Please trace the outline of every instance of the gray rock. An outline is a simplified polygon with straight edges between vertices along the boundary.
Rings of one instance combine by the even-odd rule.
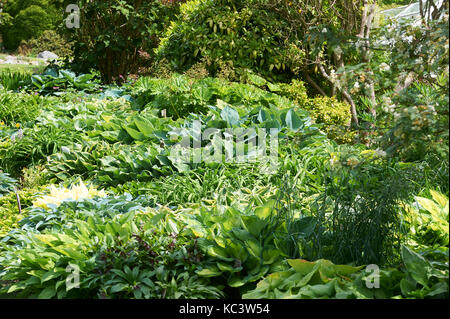
[[[2,62],[5,64],[17,64],[18,62],[16,57],[9,55],[7,56],[6,56],[4,61]]]
[[[44,52],[40,52],[37,56],[37,58],[48,60],[54,60],[58,59],[58,56],[55,54],[49,51],[42,51]]]

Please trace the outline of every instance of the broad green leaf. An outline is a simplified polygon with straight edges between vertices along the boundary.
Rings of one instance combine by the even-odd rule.
[[[449,201],[444,195],[433,190],[430,190],[430,193],[432,197],[441,207],[445,207]]]
[[[424,286],[427,286],[428,278],[427,274],[430,268],[432,268],[428,261],[426,260],[420,255],[416,253],[407,247],[402,245],[401,252],[402,258],[406,268],[413,279]]]
[[[421,207],[422,207],[426,210],[432,214],[439,214],[440,209],[436,204],[435,202],[429,199],[421,197],[416,197],[417,202],[419,203]]]
[[[28,271],[27,274],[34,276],[40,279],[44,278],[42,277],[47,273],[43,270],[30,270],[32,271]]]
[[[239,124],[239,121],[240,117],[238,112],[232,108],[228,106],[225,106],[221,112],[221,118],[225,121],[226,121],[229,127]]]
[[[266,130],[267,134],[269,134],[271,129],[281,130],[281,125],[279,121],[275,119],[273,120],[269,120],[263,123],[263,126]]]
[[[132,128],[127,126],[123,126],[123,127],[126,131],[132,138],[136,140],[141,141],[145,140],[145,135],[143,133],[139,132],[136,130]]]
[[[214,267],[209,267],[211,268],[205,268],[201,270],[196,272],[199,276],[204,277],[213,277],[220,276],[222,273],[223,272]]]
[[[265,121],[269,118],[269,113],[268,115],[267,111],[262,108],[261,108],[258,113],[258,119],[259,123],[263,123]]]
[[[259,207],[255,209],[255,214],[258,218],[263,219],[267,218],[267,217],[271,216],[272,211],[273,213],[273,208],[269,207]]]
[[[313,269],[316,263],[301,259],[288,259],[287,261],[290,266],[296,271],[304,275],[305,275],[311,272]]]
[[[213,93],[209,87],[204,85],[198,85],[193,88],[192,93],[193,97],[200,100],[204,102],[207,102],[212,98],[213,94]]]
[[[168,218],[167,221],[168,230],[172,233],[174,233],[178,234],[178,228],[175,222],[170,218]]]
[[[210,246],[209,248],[208,246],[207,252],[210,256],[221,259],[226,261],[230,261],[233,259],[229,257],[224,249],[217,246]]]
[[[52,242],[59,240],[55,236],[47,234],[36,234],[35,237],[46,244],[50,246],[54,246]]]
[[[303,126],[303,122],[301,120],[298,116],[293,109],[291,109],[287,111],[285,120],[286,122],[287,127],[294,131],[296,131],[302,127]]]
[[[38,299],[49,299],[55,296],[56,295],[56,291],[54,286],[53,285],[46,288],[38,295]]]
[[[62,75],[72,83],[74,83],[76,76],[77,75],[73,72],[68,70],[61,70],[59,71],[61,75]]]
[[[250,82],[255,85],[258,86],[263,86],[268,82],[265,79],[253,73],[248,73],[247,75]]]
[[[400,287],[403,295],[405,296],[409,296],[411,292],[417,289],[417,282],[413,279],[411,277],[407,276],[400,281]]]
[[[128,286],[127,284],[123,283],[119,283],[112,286],[112,287],[110,291],[112,293],[114,293],[126,290]]]
[[[219,270],[224,271],[233,272],[234,270],[233,266],[229,264],[222,262],[217,262],[217,268],[218,266]]]
[[[10,287],[7,292],[9,295],[9,293],[13,293],[13,292],[25,289],[27,286],[24,282],[20,282],[11,286]]]
[[[134,122],[137,127],[141,133],[142,133],[146,136],[144,137],[150,137],[152,134],[154,130],[154,128],[152,124],[148,121],[143,119],[144,118],[137,117],[135,119],[134,117]]]
[[[50,280],[60,277],[63,274],[59,272],[50,271],[48,272],[47,272],[42,276],[41,281],[43,283]]]
[[[281,89],[279,85],[277,84],[273,84],[269,82],[268,81],[267,85],[270,91],[274,92],[278,92],[282,90]]]
[[[277,249],[265,249],[263,252],[263,256],[264,264],[272,264],[280,255],[280,251]]]
[[[449,287],[448,282],[439,282],[432,286],[430,290],[432,290],[426,295],[432,297],[433,297],[437,295],[444,294],[448,295],[449,289]]]
[[[257,238],[260,236],[262,231],[265,227],[267,225],[268,221],[261,219],[256,216],[241,216],[241,218],[243,225],[251,234]]]
[[[252,255],[257,258],[259,259],[261,256],[262,248],[260,244],[255,240],[247,240],[244,244]]]
[[[231,287],[235,288],[240,287],[246,284],[247,282],[246,280],[237,276],[232,276],[228,281],[228,285]]]
[[[53,249],[69,257],[76,259],[84,259],[85,257],[80,251],[73,248],[60,246],[62,247],[54,247]]]
[[[335,293],[335,288],[334,290],[336,279],[337,278],[334,279],[329,281],[328,283],[324,284],[314,285],[310,286],[310,289],[314,296],[323,298],[324,297],[332,297]]]
[[[364,268],[364,266],[360,266],[356,267],[345,265],[334,265],[335,272],[341,275],[347,276],[357,272]]]
[[[117,142],[121,139],[119,139],[120,131],[103,131],[105,132],[101,132],[101,136],[106,140],[112,143]]]

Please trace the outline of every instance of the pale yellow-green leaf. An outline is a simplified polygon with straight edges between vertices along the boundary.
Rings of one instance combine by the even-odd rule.
[[[445,196],[440,193],[437,192],[433,190],[430,190],[430,193],[432,197],[441,207],[446,207],[444,206],[448,205],[449,200]]]
[[[440,209],[439,208],[434,201],[431,200],[426,198],[420,197],[416,197],[416,201],[420,204],[421,207],[432,214],[439,214]]]

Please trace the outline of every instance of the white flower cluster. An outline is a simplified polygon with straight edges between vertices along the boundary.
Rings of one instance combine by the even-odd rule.
[[[388,71],[390,70],[390,66],[386,63],[385,62],[381,63],[379,67],[381,71]]]
[[[360,85],[358,81],[356,82],[355,82],[354,86],[350,89],[350,93],[353,94],[354,94],[360,91]]]
[[[395,111],[396,107],[396,106],[392,101],[390,97],[386,97],[386,96],[382,98],[383,104],[383,108],[382,108],[385,113],[391,113]],[[395,114],[394,112],[394,116],[395,118]],[[400,115],[399,113],[398,116]]]
[[[332,81],[332,82],[336,82],[337,80],[337,74],[336,74],[334,69],[333,68],[330,72],[330,77]]]

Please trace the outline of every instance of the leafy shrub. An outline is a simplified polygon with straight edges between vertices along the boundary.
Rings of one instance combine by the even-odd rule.
[[[442,75],[439,80],[437,85],[431,85],[420,83],[406,89],[399,95],[394,100],[398,105],[394,112],[394,126],[385,134],[382,144],[389,153],[395,154],[408,161],[413,161],[422,160],[430,153],[435,153],[439,154],[441,158],[445,158],[445,153],[448,153],[448,138],[449,134],[448,127],[448,103],[449,99],[448,92],[445,88],[448,84],[448,73]]]
[[[45,30],[42,34],[35,38],[28,40],[22,40],[18,49],[19,52],[23,55],[33,54],[36,55],[41,52],[45,51],[49,51],[55,53],[58,57],[63,58],[71,56],[73,54],[72,49],[72,44],[68,42],[60,35],[56,31],[52,30]]]
[[[307,64],[308,28],[321,26],[327,24],[337,29],[342,28],[348,30],[357,26],[354,20],[360,16],[358,9],[360,3],[342,2],[338,4],[320,3],[320,10],[315,10],[316,2],[269,0],[232,1],[228,0],[196,0],[188,2],[181,6],[179,19],[173,23],[167,31],[157,51],[159,58],[165,58],[170,62],[173,69],[178,72],[184,72],[198,62],[207,61],[210,76],[218,76],[221,68],[229,68],[233,72],[240,73],[246,69],[250,69],[274,82],[286,82],[308,69]],[[337,19],[337,11],[341,14],[341,19]]]
[[[298,105],[302,105],[308,100],[307,89],[305,86],[304,82],[297,79],[293,79],[290,83],[278,83],[276,88],[276,92],[281,95],[287,97]]]
[[[185,71],[203,59],[207,59],[212,63],[209,67],[210,75],[216,76],[223,62],[230,62],[233,68],[250,68],[267,77],[288,75],[290,70],[286,46],[278,36],[277,32],[283,33],[286,21],[275,11],[265,10],[257,5],[257,1],[189,1],[181,7],[181,18],[176,22],[172,23],[158,50],[158,55],[169,60],[173,69],[180,72]]]
[[[318,123],[323,124],[323,130],[327,133],[328,137],[335,140],[340,143],[348,143],[352,141],[352,137],[354,133],[350,132],[348,128],[351,120],[350,107],[347,103],[338,101],[335,97],[322,97],[308,98],[306,88],[303,82],[295,79],[290,82],[290,84],[282,83],[269,87],[277,93],[288,98],[296,103],[302,109],[309,111],[313,119]]]
[[[34,37],[38,37],[43,31],[55,28],[61,17],[54,3],[50,3],[50,1],[40,0],[34,1],[24,1],[22,4],[21,1],[9,1],[4,10],[12,16],[12,19],[8,25],[3,27],[3,36],[5,47],[10,50],[14,50],[18,47],[22,40],[28,40]]]
[[[335,140],[340,143],[348,143],[352,142],[355,133],[349,130],[349,126],[351,118],[349,103],[344,102],[340,102],[334,97],[318,97],[306,100],[304,104],[299,107],[310,112],[312,118],[314,118],[317,123],[323,124],[323,130],[327,133],[328,137]]]
[[[381,44],[378,48],[380,52],[385,52],[375,60],[383,61],[384,67],[380,67],[374,82],[379,83],[379,92],[377,96],[379,107],[376,121],[370,120],[376,128],[373,136],[382,135],[381,147],[389,153],[405,161],[421,161],[430,156],[440,158],[436,162],[444,161],[448,164],[448,145],[449,97],[448,93],[449,77],[448,61],[449,57],[449,49],[447,45],[449,24],[447,12],[442,18],[427,25],[423,24],[411,24],[408,20],[384,25],[377,31],[378,36],[373,41]]]
[[[70,113],[74,114],[76,130],[81,133],[86,130],[92,140],[73,146],[71,152],[60,152],[50,156],[46,171],[51,179],[62,180],[80,175],[86,179],[94,179],[98,183],[116,186],[134,180],[143,182],[173,174],[176,170],[182,172],[204,166],[193,163],[180,163],[176,155],[171,155],[171,146],[179,142],[171,139],[170,135],[175,134],[179,137],[190,137],[190,126],[193,120],[202,122],[202,129],[217,127],[222,128],[240,127],[245,128],[277,128],[287,133],[301,132],[305,136],[322,135],[312,123],[306,112],[294,108],[294,104],[287,99],[272,93],[261,90],[249,85],[235,83],[230,85],[226,82],[209,78],[191,82],[182,76],[173,79],[159,79],[143,78],[138,81],[133,89],[137,98],[131,103],[136,108],[143,109],[138,115],[136,111],[127,110],[111,113],[112,110],[102,110],[94,106],[94,112],[89,107],[88,115],[76,107],[71,107]],[[187,117],[174,121],[170,118],[159,118],[153,110],[166,109],[172,117]],[[197,115],[188,113],[199,109],[208,109],[209,113]],[[182,113],[177,113],[181,102],[186,105]],[[210,151],[213,146],[204,144]],[[237,107],[230,106],[225,101],[232,103]],[[190,107],[196,109],[189,112]]]
[[[201,214],[194,215],[187,220],[191,232],[199,237],[198,242],[200,248],[211,259],[204,262],[197,274],[203,277],[218,277],[217,279],[225,282],[229,287],[238,288],[261,279],[267,273],[279,270],[283,264],[280,252],[276,247],[274,241],[274,233],[282,231],[282,221],[276,217],[275,207],[276,201],[269,201],[255,208],[249,205],[244,212],[230,206],[221,213],[214,208],[210,211],[202,209]]]
[[[135,85],[138,89],[139,95],[137,100],[134,104],[143,107],[150,103],[160,110],[167,109],[167,116],[175,118],[184,117],[191,113],[205,112],[207,109],[207,103],[211,97],[211,93],[207,91],[207,87],[200,82],[198,84],[184,76],[178,76],[167,80],[149,79],[140,79]]]
[[[98,69],[106,83],[118,82],[123,83],[130,72],[135,74],[140,66],[139,51],[150,52],[158,44],[158,36],[169,20],[177,11],[178,3],[168,4],[158,0],[148,1],[140,1],[128,0],[119,2],[110,0],[106,1],[90,1],[84,0],[79,2],[81,19],[79,28],[70,31],[71,39],[74,43],[74,62],[78,67],[78,71],[86,73],[92,68]],[[99,29],[99,25],[104,26]]]
[[[147,181],[156,178],[172,173],[172,168],[163,160],[158,158],[159,152],[154,145],[147,146],[141,145],[125,146],[121,144],[116,144],[110,147],[108,143],[99,143],[98,145],[92,144],[79,145],[74,145],[71,152],[59,152],[52,155],[47,163],[45,172],[50,180],[66,180],[71,178],[82,177],[86,179],[92,179],[97,183],[104,185],[118,185],[133,180]]]

